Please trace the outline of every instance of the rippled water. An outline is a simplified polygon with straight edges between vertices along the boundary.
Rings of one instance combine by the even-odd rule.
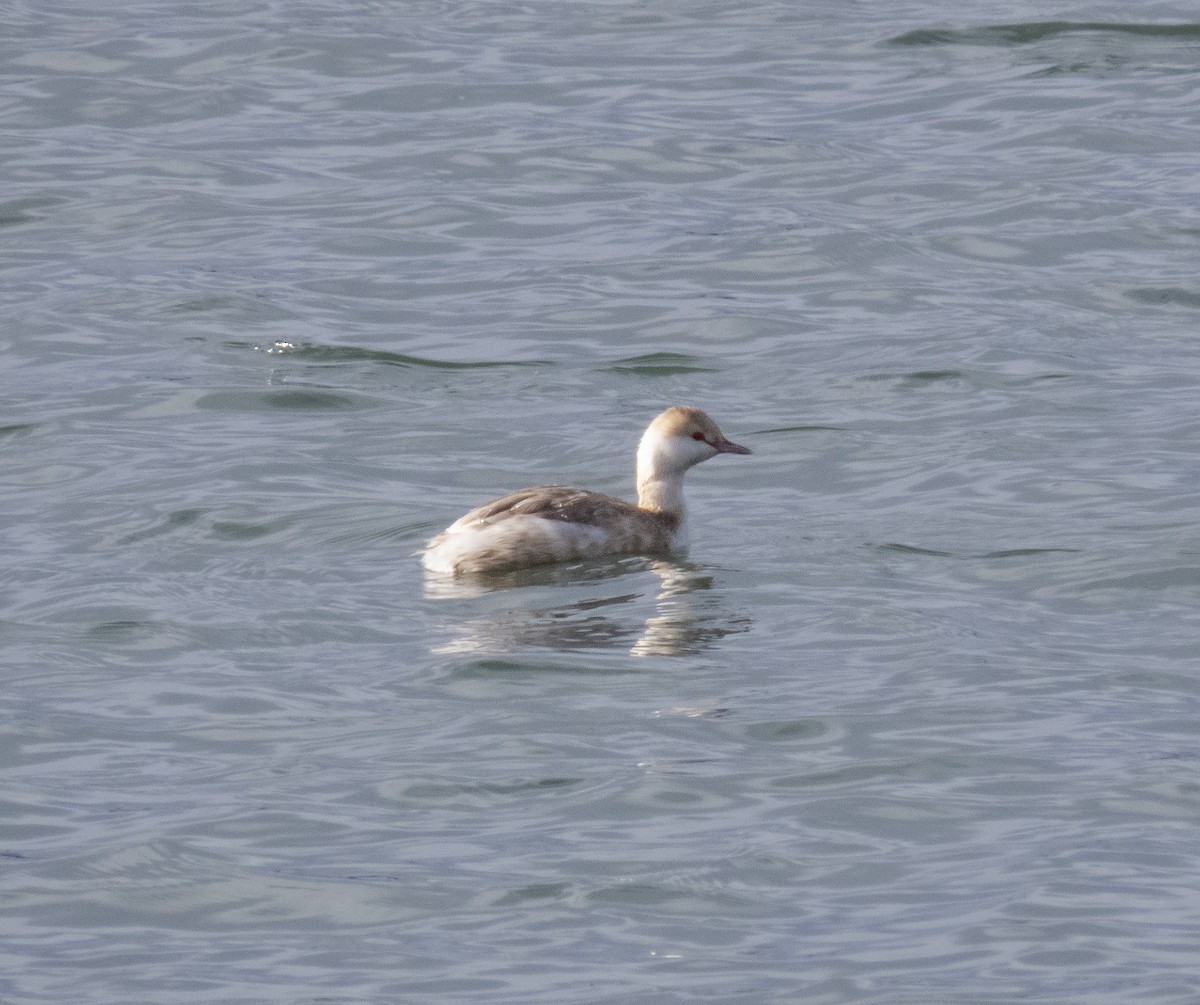
[[[1009,5],[957,4],[505,2],[313,3],[18,4],[0,15],[4,415],[0,416],[0,636],[4,652],[1,996],[8,1003],[510,1002],[1115,1003],[1197,1001],[1200,928],[1197,434],[1200,430],[1200,26],[1184,4]],[[687,559],[548,569],[474,589],[424,583],[412,552],[468,506],[520,485],[557,480],[628,494],[635,440],[652,414],[674,401],[704,405],[754,457],[714,460],[690,476],[694,545]]]

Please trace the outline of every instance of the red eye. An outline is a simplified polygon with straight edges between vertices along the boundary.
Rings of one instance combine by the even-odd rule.
[[[692,434],[692,438],[697,441],[702,441],[706,438],[702,432],[697,431]]]

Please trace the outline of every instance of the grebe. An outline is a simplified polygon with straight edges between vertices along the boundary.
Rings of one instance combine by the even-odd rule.
[[[686,542],[683,478],[688,468],[719,454],[751,454],[751,450],[725,438],[713,420],[699,408],[674,406],[655,417],[644,434],[638,447],[636,472],[638,501],[636,505],[603,493],[555,485],[526,488],[494,500],[467,513],[428,543],[421,560],[428,571],[455,575],[482,574],[547,563],[618,554],[663,554],[682,547]]]

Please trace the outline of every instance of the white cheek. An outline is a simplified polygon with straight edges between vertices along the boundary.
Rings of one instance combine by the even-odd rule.
[[[689,466],[704,461],[713,457],[718,453],[717,449],[705,441],[698,441],[690,440],[684,442],[684,449],[680,452]]]
[[[707,456],[707,444],[694,441],[690,439],[677,438],[670,443],[664,453],[668,460],[668,466],[674,469],[685,468],[697,462]]]

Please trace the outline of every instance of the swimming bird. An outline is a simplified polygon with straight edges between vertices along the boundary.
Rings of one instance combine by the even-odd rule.
[[[600,492],[554,485],[525,488],[488,502],[466,514],[429,542],[421,559],[426,570],[458,576],[492,573],[541,564],[621,554],[666,554],[687,544],[683,482],[687,469],[720,454],[750,454],[752,450],[726,439],[714,421],[698,407],[673,406],[660,414],[648,426],[639,444],[636,463],[637,505]]]

